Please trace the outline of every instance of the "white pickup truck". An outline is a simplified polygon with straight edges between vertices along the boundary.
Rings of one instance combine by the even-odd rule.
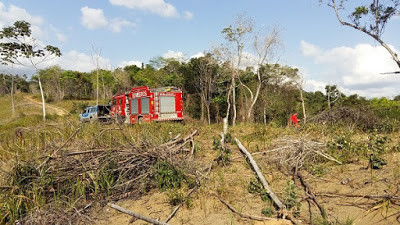
[[[110,111],[110,105],[94,105],[96,106],[91,106],[84,109],[83,111],[79,116],[81,122],[92,122],[96,121],[103,122],[107,122],[111,120]]]

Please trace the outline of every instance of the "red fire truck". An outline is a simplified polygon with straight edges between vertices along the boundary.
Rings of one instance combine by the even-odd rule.
[[[168,121],[172,120],[181,121],[183,120],[183,101],[181,89],[174,87],[169,87],[155,88],[151,89],[145,86],[134,88],[124,94],[120,94],[113,97],[110,114],[112,118],[116,119],[120,123],[132,123],[130,124],[138,123],[156,121]]]

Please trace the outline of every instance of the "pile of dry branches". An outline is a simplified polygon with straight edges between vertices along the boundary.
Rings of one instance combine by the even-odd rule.
[[[364,129],[371,129],[375,127],[380,123],[380,119],[375,115],[367,109],[347,107],[336,107],[329,110],[325,111],[309,120],[316,123],[327,124],[344,123]]]
[[[255,156],[261,154],[265,155],[268,154],[267,160],[271,163],[274,163],[280,167],[284,167],[290,171],[294,168],[299,169],[303,167],[306,163],[310,163],[321,162],[321,159],[333,161],[339,164],[342,163],[326,153],[325,154],[326,145],[327,144],[307,139],[304,137],[296,137],[286,136],[274,142],[274,148],[270,150],[262,152],[253,153],[252,155]]]
[[[194,149],[193,137],[197,134],[196,130],[184,138],[179,138],[180,135],[168,142],[157,146],[152,146],[147,143],[140,146],[132,147],[124,147],[108,149],[89,149],[73,152],[67,150],[63,151],[60,150],[62,146],[54,151],[50,156],[46,156],[36,168],[31,166],[30,168],[32,176],[24,184],[24,188],[40,187],[40,191],[46,198],[48,203],[54,202],[54,196],[60,196],[61,199],[75,199],[73,205],[68,205],[74,209],[69,215],[72,216],[80,215],[81,211],[91,205],[94,200],[106,205],[106,201],[122,199],[128,197],[139,197],[143,188],[143,184],[153,177],[156,172],[155,165],[159,162],[166,162],[173,167],[178,166],[183,161],[187,161],[188,157],[192,156]],[[64,212],[36,210],[27,217],[24,222],[27,223],[36,221],[38,218],[51,215],[55,216]],[[154,186],[155,181],[150,185]]]

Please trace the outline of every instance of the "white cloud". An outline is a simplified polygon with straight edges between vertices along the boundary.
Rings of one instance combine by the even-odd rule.
[[[184,17],[188,20],[189,20],[193,19],[194,15],[193,13],[189,11],[185,11],[184,13]]]
[[[18,6],[10,5],[7,10],[5,5],[1,2],[0,3],[0,28],[8,26],[11,26],[15,21],[22,20],[29,22],[31,25],[31,29],[34,37],[39,37],[43,35],[43,30],[39,27],[43,24],[43,20],[42,17],[32,15],[25,10],[25,9],[17,7]]]
[[[62,69],[79,71],[82,72],[89,72],[97,68],[93,61],[92,56],[87,54],[83,53],[73,50],[66,53],[62,56],[59,58],[57,58],[50,62],[53,65],[59,65]],[[100,55],[98,63],[99,61],[99,64],[100,68],[105,69],[110,69],[111,65],[110,60],[102,57]]]
[[[137,9],[145,11],[149,11],[152,13],[165,17],[178,17],[179,15],[175,7],[171,4],[167,3],[163,0],[109,0],[109,2],[113,5],[123,6],[132,9]]]
[[[321,51],[320,48],[312,44],[308,43],[303,40],[302,40],[300,44],[301,46],[302,53],[304,56],[308,56],[312,57],[317,56],[319,55]]]
[[[67,38],[64,34],[60,33],[56,33],[56,35],[57,39],[61,42],[66,42],[67,40]]]
[[[136,24],[132,22],[118,18],[117,18],[110,20],[109,28],[112,32],[117,33],[121,32],[122,28],[125,27],[136,27]]]
[[[92,30],[97,29],[103,28],[107,27],[110,30],[115,33],[120,33],[123,27],[135,27],[136,25],[135,23],[119,18],[114,18],[109,20],[104,14],[103,10],[101,9],[94,9],[86,6],[82,8],[81,9],[82,16],[81,19],[81,24],[85,27]]]
[[[63,54],[61,57],[55,57],[41,63],[37,65],[39,69],[44,69],[56,65],[60,66],[63,70],[70,70],[84,72],[90,72],[96,69],[96,66],[92,59],[92,56],[84,53],[79,52],[75,50],[73,50]],[[34,68],[30,66],[23,66],[17,65],[10,69],[10,67],[0,66],[0,71],[12,72],[16,74],[27,74],[28,77],[35,73]],[[111,70],[111,63],[109,59],[99,56],[99,65],[101,69],[106,69]],[[28,61],[25,65],[29,65]]]
[[[123,61],[119,63],[118,67],[120,68],[124,68],[125,66],[134,65],[135,65],[140,68],[142,67],[142,62],[133,60],[131,61]]]
[[[199,52],[191,56],[189,57],[191,58],[197,58],[204,57],[205,56],[204,52]]]
[[[102,9],[94,9],[86,6],[82,8],[81,9],[82,16],[81,19],[81,24],[85,27],[92,30],[104,27],[108,25],[108,22],[104,14]]]
[[[162,55],[164,56],[161,57],[166,58],[171,58],[175,59],[180,62],[185,62],[186,60],[185,54],[183,52],[177,51],[168,50],[168,52]]]
[[[311,80],[306,80],[304,84],[304,88],[305,90],[314,92],[316,91],[320,91],[324,93],[325,91],[325,87],[327,84],[327,83],[315,80],[309,79]]]
[[[314,80],[314,85],[317,81],[332,84],[338,84],[343,89],[346,94],[352,94],[356,93],[363,96],[370,97],[376,97],[385,96],[390,97],[400,93],[400,77],[397,75],[383,75],[380,73],[398,71],[398,68],[388,52],[382,46],[374,46],[367,44],[359,44],[353,47],[342,46],[327,50],[323,50],[315,45],[302,41],[301,44],[301,50],[304,56],[312,58],[316,64],[323,68],[319,73],[317,77],[309,78]],[[391,46],[396,53],[398,51]]]

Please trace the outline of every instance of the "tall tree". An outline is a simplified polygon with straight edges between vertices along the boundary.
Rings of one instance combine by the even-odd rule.
[[[252,118],[254,106],[259,96],[262,84],[262,76],[261,67],[265,64],[267,59],[273,55],[274,49],[279,43],[279,35],[278,31],[275,26],[271,32],[267,32],[259,33],[254,35],[254,40],[253,45],[254,49],[257,54],[257,66],[256,64],[257,72],[257,85],[254,95],[252,90],[247,86],[243,84],[250,94],[250,99],[251,103],[247,111],[247,119],[248,121]]]
[[[233,44],[233,50],[236,54],[236,59],[234,59],[237,63],[233,63],[234,67],[234,71],[231,77],[231,84],[229,89],[229,93],[231,93],[232,104],[233,110],[232,125],[234,126],[236,122],[237,113],[236,104],[236,90],[235,92],[236,84],[236,79],[239,78],[240,70],[242,64],[244,45],[247,35],[253,31],[253,25],[254,23],[252,19],[245,16],[245,14],[238,15],[234,24],[228,27],[223,29],[221,32],[226,40]],[[227,100],[229,101],[229,97]]]
[[[99,91],[99,73],[100,67],[99,60],[101,56],[101,49],[96,47],[92,46],[92,51],[91,55],[92,63],[95,65],[96,69],[96,105],[98,105]]]
[[[40,80],[42,81],[42,85],[44,90],[45,97],[48,101],[51,100],[62,100],[64,97],[64,90],[62,86],[62,79],[61,79],[63,71],[60,66],[52,66],[45,69],[40,69],[38,75],[39,77],[40,75]]]
[[[16,21],[13,26],[5,27],[0,31],[0,40],[3,40],[0,44],[0,51],[1,61],[10,64],[17,64],[27,66],[34,68],[36,73],[39,71],[38,65],[48,60],[53,56],[59,57],[61,54],[60,50],[56,47],[49,45],[43,46],[38,43],[35,38],[31,37],[32,31],[31,33],[30,23],[23,21]],[[45,101],[43,91],[42,84],[39,75],[38,80],[42,100],[43,120],[44,122],[46,118]]]
[[[337,85],[326,85],[325,89],[326,93],[327,102],[328,106],[329,111],[330,110],[334,104],[344,97],[343,95],[337,87]]]
[[[216,86],[218,78],[219,72],[218,73],[219,66],[216,61],[211,55],[212,54],[207,54],[206,56],[198,58],[193,58],[188,64],[190,70],[193,74],[193,78],[191,82],[197,91],[200,97],[201,101],[201,120],[205,121],[205,115],[207,115],[207,121],[209,125],[211,122],[211,117],[210,106],[213,98],[213,94],[216,90]]]
[[[346,6],[345,2],[351,2],[353,1],[345,0],[326,0],[327,2],[328,6],[332,7],[335,13],[338,20],[342,25],[346,26],[351,27],[364,33],[371,37],[375,40],[381,45],[388,51],[400,69],[400,61],[396,52],[387,45],[381,38],[387,24],[390,19],[399,12],[400,0],[383,0],[363,1],[358,1],[354,11],[347,15],[350,21],[346,21],[342,19],[341,12],[347,12]],[[321,2],[326,1],[324,0],[318,0]]]

